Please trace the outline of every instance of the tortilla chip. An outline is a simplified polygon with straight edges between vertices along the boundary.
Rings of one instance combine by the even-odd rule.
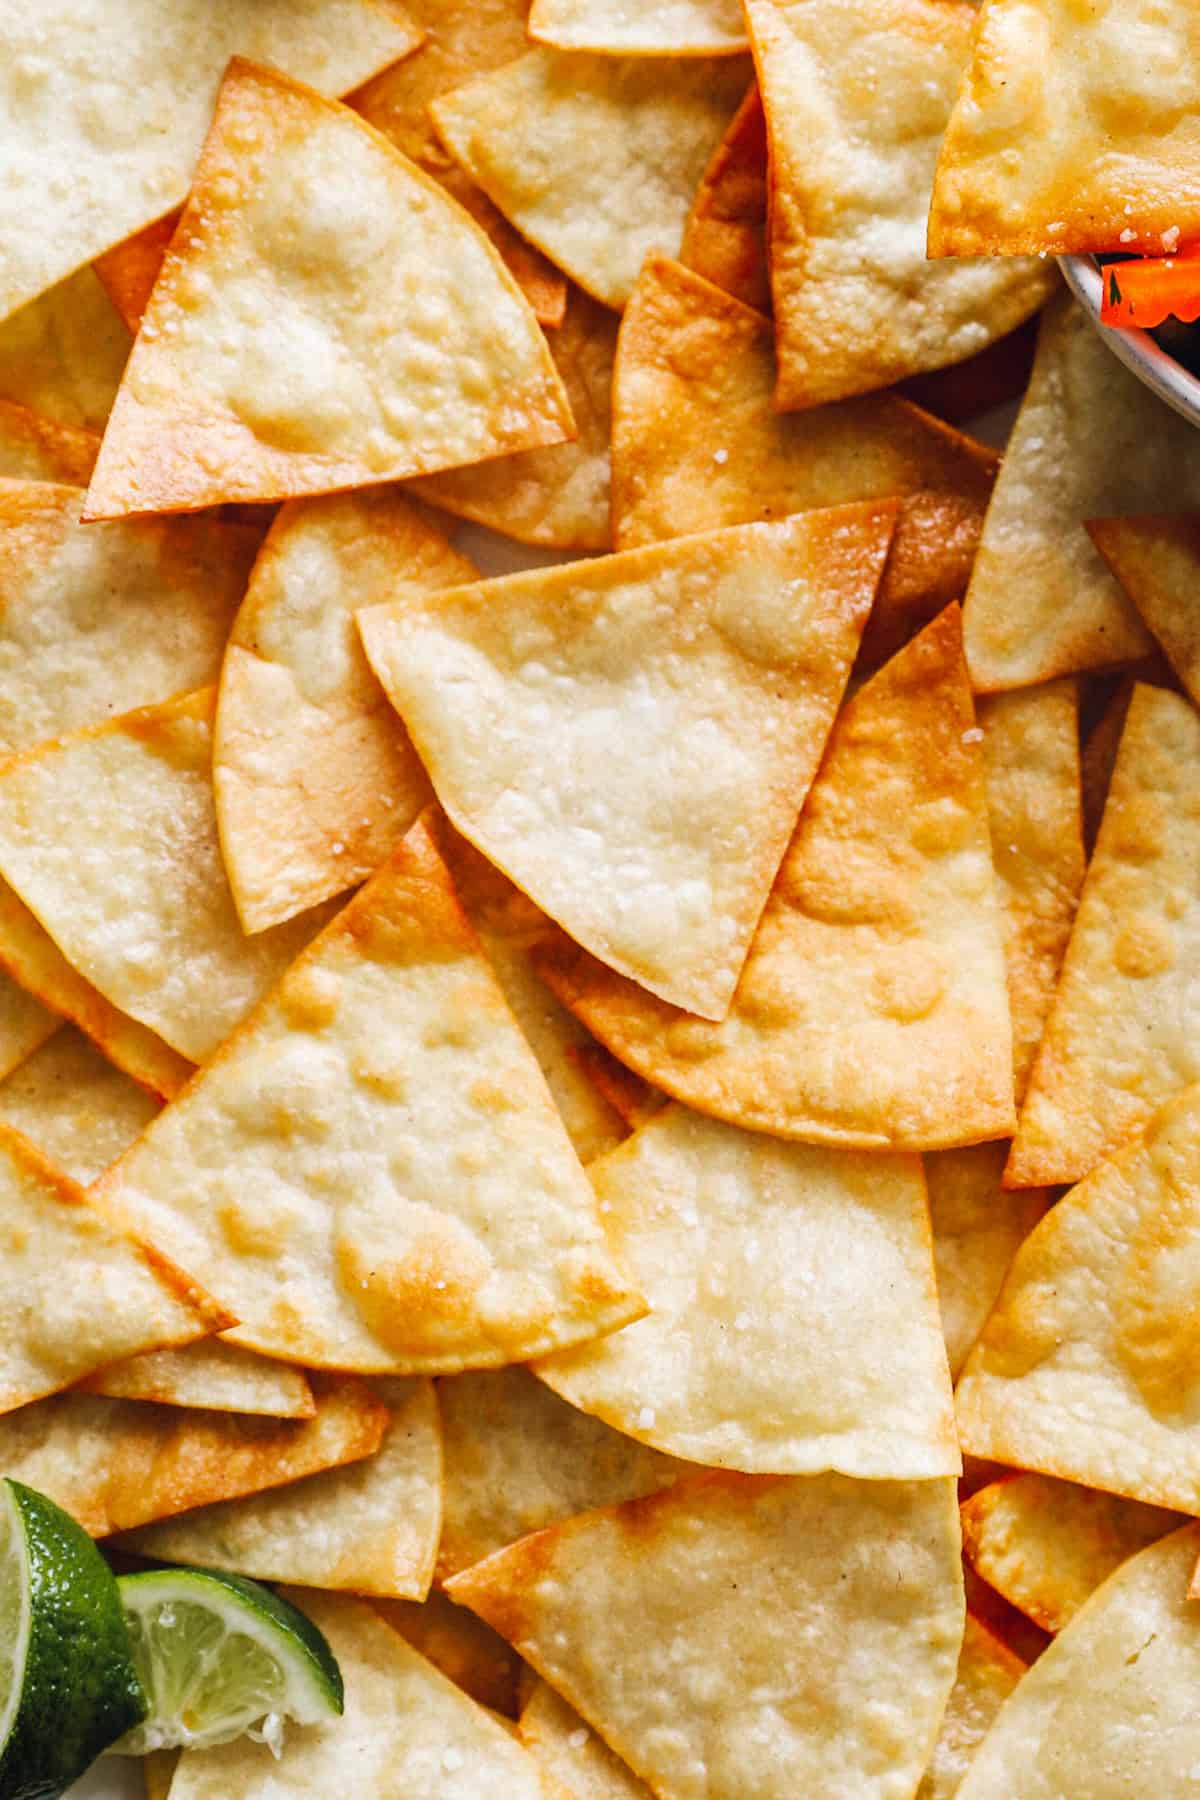
[[[632,548],[670,537],[884,495],[905,496],[880,590],[864,641],[864,659],[882,661],[966,587],[997,465],[996,455],[891,395],[874,395],[800,416],[776,414],[771,401],[774,367],[770,322],[679,266],[659,257],[648,262],[625,316],[614,375],[613,516],[616,547]]]
[[[729,1015],[718,1025],[674,1010],[587,956],[561,934],[536,963],[552,988],[601,1041],[639,1074],[699,1111],[775,1135],[845,1147],[935,1149],[1006,1135],[1013,1127],[1011,1040],[998,910],[994,904],[982,757],[963,660],[958,608],[950,607],[845,705],[759,927]]]
[[[979,19],[972,57],[942,145],[929,225],[931,256],[1096,251],[1163,253],[1200,233],[1200,122],[1194,105],[1200,22],[1189,0],[1171,0],[1148,9],[1136,0],[1082,10],[1073,0],[989,0]]]
[[[218,848],[210,778],[213,690],[206,689],[63,738],[8,761],[0,772],[0,869],[73,965],[112,1002],[194,1061],[204,1061],[314,934],[325,915],[318,910],[248,940],[238,924]]]
[[[289,504],[280,511],[260,553],[225,655],[214,730],[213,781],[225,868],[243,927],[254,934],[359,883],[379,866],[433,796],[422,765],[366,661],[353,620],[354,609],[401,591],[452,586],[476,578],[474,569],[400,492],[383,488]]]
[[[721,1474],[690,1480],[654,1497],[584,1515],[523,1540],[452,1580],[448,1590],[501,1632],[664,1800],[738,1792],[776,1800],[799,1793],[849,1794],[875,1800],[913,1788],[933,1748],[961,1644],[964,1616],[953,1483],[851,1482],[840,1476],[783,1479]]]
[[[1062,1794],[1088,1795],[1090,1800],[1116,1800],[1120,1796],[1183,1796],[1200,1755],[1200,1723],[1193,1698],[1200,1673],[1200,1619],[1186,1597],[1187,1579],[1200,1547],[1200,1525],[1192,1524],[1152,1545],[1124,1564],[1101,1588],[1026,1675],[999,1714],[958,1792],[959,1800],[1055,1800]]]
[[[1195,596],[1200,586],[1200,514],[1185,514],[1090,520],[1087,527],[1093,541],[1164,652],[1187,692],[1200,704],[1200,628],[1195,617]]]
[[[622,0],[533,0],[528,21],[529,38],[563,49],[597,53],[661,56],[711,55],[745,50],[748,46],[740,0],[668,0],[649,8],[632,8]]]
[[[580,942],[656,994],[715,1020],[723,1017],[800,805],[816,770],[872,602],[890,538],[895,510],[877,504],[717,533],[557,569],[516,575],[438,596],[410,595],[358,615],[367,655],[406,724],[453,824]]]
[[[176,1750],[153,1752],[142,1760],[142,1770],[145,1786],[146,1800],[168,1800],[170,1787],[180,1755]]]
[[[1153,649],[1153,641],[1083,528],[1085,519],[1155,507],[1182,509],[1200,503],[1200,470],[1191,429],[1120,364],[1083,314],[1065,296],[1046,309],[1033,376],[1013,430],[987,519],[964,609],[968,659],[976,689],[1007,689],[1138,658]]]
[[[157,1097],[170,1098],[186,1082],[194,1066],[151,1031],[113,1006],[70,964],[31,911],[5,883],[0,880],[0,967],[30,995],[35,995],[56,1015],[70,1019],[104,1051],[109,1060]],[[7,994],[9,983],[0,984],[0,994]],[[26,1017],[23,1002],[18,1016]]]
[[[462,911],[428,825],[421,821],[394,854],[103,1182],[99,1190],[117,1215],[158,1222],[164,1250],[183,1248],[241,1322],[230,1338],[248,1348],[309,1364],[381,1373],[422,1373],[523,1360],[621,1326],[645,1309],[612,1260],[590,1190],[538,1069]]]
[[[994,1304],[1018,1248],[1046,1211],[1051,1197],[1044,1190],[1032,1189],[1017,1194],[1004,1192],[1001,1183],[1008,1146],[1003,1142],[935,1153],[925,1158],[935,1266],[944,1335],[951,1374],[956,1379]]]
[[[438,1391],[442,1422],[445,1484],[443,1526],[436,1575],[441,1582],[520,1538],[592,1508],[640,1498],[663,1489],[694,1469],[631,1439],[566,1404],[523,1368],[511,1367],[496,1371],[467,1374],[440,1381]]]
[[[1026,1671],[1026,1664],[968,1610],[957,1672],[932,1758],[914,1800],[954,1800],[977,1749],[998,1712]]]
[[[1027,691],[986,697],[979,708],[987,775],[988,808],[997,886],[1003,920],[1010,1006],[1013,1025],[1015,1091],[1018,1105],[1024,1095],[1053,998],[1085,874],[1086,861],[1083,842],[1077,686],[1066,680]]]
[[[961,1509],[965,1551],[978,1572],[1007,1599],[1052,1634],[1061,1631],[1107,1577],[1130,1556],[1184,1523],[1179,1514],[1039,1474],[1020,1474],[984,1486]]]
[[[1141,1138],[1098,1166],[1046,1215],[1017,1253],[995,1308],[969,1358],[957,1393],[962,1446],[977,1454],[1185,1512],[1200,1512],[1200,1273],[1200,1186],[1195,1173],[1200,1142],[1200,1088],[1190,1088],[1159,1109]]]
[[[100,441],[93,433],[58,425],[19,405],[0,400],[0,478],[27,481],[63,482],[86,487],[98,453]]]
[[[85,266],[0,323],[0,395],[64,426],[101,432],[112,406],[130,348],[130,335],[92,270]]]
[[[113,305],[131,333],[138,331],[167,250],[178,226],[182,209],[174,208],[166,216],[151,223],[118,243],[94,260],[93,269]]]
[[[0,1083],[0,1122],[20,1132],[74,1181],[86,1187],[132,1143],[159,1110],[158,1101],[109,1061],[75,1027],[54,1022],[48,1039]]]
[[[59,1018],[4,972],[0,974],[0,1082],[4,1081],[53,1036],[60,1023]]]
[[[615,1112],[629,1131],[634,1131],[650,1121],[668,1103],[667,1098],[622,1064],[605,1048],[589,1039],[579,1046],[575,1059],[589,1081]]]
[[[554,1689],[540,1679],[520,1716],[519,1735],[554,1794],[559,1788],[568,1800],[653,1800],[651,1792],[597,1735],[590,1731],[578,1714]]]
[[[545,1800],[533,1761],[507,1730],[420,1655],[368,1605],[353,1599],[303,1590],[290,1595],[327,1637],[345,1683],[345,1716],[314,1727],[289,1727],[282,1759],[276,1761],[268,1745],[246,1737],[214,1750],[184,1752],[172,1786],[170,1800],[230,1800],[230,1796],[270,1796],[270,1800],[323,1800],[346,1791],[393,1800]]]
[[[602,1341],[541,1361],[535,1372],[568,1402],[655,1448],[697,1463],[752,1472],[812,1474],[831,1469],[863,1478],[912,1480],[961,1470],[934,1274],[925,1185],[918,1159],[850,1153],[777,1142],[672,1106],[589,1171],[615,1251],[648,1300],[649,1316]]]
[[[345,1468],[332,1469],[267,1493],[205,1506],[133,1533],[122,1540],[122,1547],[154,1561],[213,1567],[264,1580],[408,1599],[424,1599],[431,1581],[441,1521],[441,1452],[436,1400],[429,1380],[378,1382],[372,1391],[389,1407],[390,1421],[376,1453]],[[314,1376],[318,1396],[322,1395],[331,1378]]]
[[[884,387],[901,377],[961,360],[1011,330],[1040,307],[1059,280],[1054,264],[1022,259],[931,263],[926,260],[927,213],[937,154],[969,48],[975,9],[967,0],[746,0],[746,12],[766,115],[771,167],[770,270],[780,355],[775,402],[783,410],[813,406]]]
[[[455,1605],[442,1593],[434,1589],[423,1602],[379,1599],[374,1605],[382,1617],[431,1663],[481,1705],[508,1718],[515,1718],[518,1710],[518,1685],[523,1664],[508,1644],[466,1608]]]
[[[756,84],[748,92],[704,172],[685,227],[679,260],[682,264],[748,306],[765,313],[772,307],[767,257],[768,159],[765,116]]]
[[[343,92],[416,47],[420,36],[397,8],[371,0],[227,0],[215,10],[208,0],[128,0],[116,14],[106,0],[44,0],[32,11],[10,9],[4,28],[4,62],[19,78],[20,101],[8,110],[0,136],[0,159],[9,175],[0,204],[0,318],[7,315],[131,233],[152,222],[184,198],[225,65],[236,54],[269,62],[330,94]]]
[[[313,1418],[317,1411],[306,1373],[290,1365],[256,1356],[216,1337],[179,1350],[151,1352],[112,1367],[80,1384],[84,1391],[115,1397],[238,1414],[259,1414],[276,1418]]]
[[[202,685],[216,678],[228,633],[257,549],[256,533],[206,517],[80,525],[78,488],[29,482],[0,484],[0,755],[7,756],[43,741]]]
[[[646,256],[653,250],[677,255],[694,192],[752,76],[748,57],[666,60],[632,57],[594,57],[538,48],[503,68],[477,77],[431,103],[430,113],[447,150],[513,224],[593,297],[620,310],[628,299]]]
[[[610,490],[611,395],[618,322],[613,313],[579,290],[572,289],[561,326],[549,337],[550,352],[562,380],[579,435],[571,443],[527,451],[459,470],[452,470],[414,482],[413,489],[423,498],[457,516],[482,524],[522,543],[583,552],[611,549]]]
[[[1200,810],[1196,800],[1200,719],[1189,702],[1165,690],[1138,685],[1130,703],[1098,840],[1090,863],[1052,1008],[1028,1090],[1005,1180],[1014,1187],[1074,1181],[1141,1130],[1160,1101],[1200,1078],[1200,1047],[1191,1023],[1191,995],[1200,965]]]

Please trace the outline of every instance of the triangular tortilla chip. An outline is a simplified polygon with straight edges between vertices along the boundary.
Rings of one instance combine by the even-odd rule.
[[[5,1080],[44,1044],[58,1028],[59,1018],[6,973],[0,973],[0,1081]]]
[[[864,1478],[913,1479],[960,1472],[949,1377],[938,1309],[925,1187],[919,1161],[783,1143],[672,1106],[589,1170],[615,1250],[648,1300],[649,1316],[602,1341],[544,1360],[535,1370],[563,1399],[660,1450],[702,1464],[762,1473],[819,1473],[829,1469]]]
[[[213,783],[225,868],[244,929],[257,933],[357,884],[378,867],[433,796],[424,769],[366,661],[353,620],[354,609],[408,590],[453,586],[475,578],[475,570],[398,490],[382,488],[288,504],[280,511],[258,557],[244,603],[235,619],[222,669],[213,739]]]
[[[319,910],[248,939],[239,927],[219,852],[210,780],[213,690],[207,689],[63,738],[7,762],[0,774],[0,869],[70,961],[105,997],[196,1062],[207,1057],[316,931],[324,916]]]
[[[771,405],[774,364],[770,322],[678,265],[661,258],[648,262],[624,317],[614,378],[613,509],[615,544],[621,549],[762,518],[890,495],[904,496],[880,591],[864,640],[863,658],[877,664],[965,589],[997,467],[996,455],[892,395],[873,395],[801,415],[779,415]]]
[[[1085,519],[1153,507],[1182,509],[1200,503],[1200,468],[1191,427],[1162,403],[1113,356],[1090,322],[1066,295],[1046,309],[1031,382],[1013,430],[987,519],[965,605],[965,634],[973,682],[978,690],[1011,689],[1079,670],[1106,667],[1143,656],[1153,649],[1153,640],[1083,529]]]
[[[929,263],[926,259],[927,211],[939,146],[966,59],[976,10],[967,0],[746,0],[746,12],[766,115],[771,167],[770,268],[780,356],[775,401],[782,410],[809,407],[882,387],[920,371],[960,361],[1019,325],[1045,301],[1058,279],[1055,265],[1032,259]]]
[[[929,226],[931,256],[1010,255],[1016,252],[1134,251],[1157,256],[1200,234],[1200,125],[1195,106],[1195,72],[1200,54],[1200,19],[1187,0],[1147,8],[1138,0],[1081,8],[1067,0],[991,0],[982,8],[971,60],[941,150]]]
[[[679,260],[687,267],[752,308],[769,313],[771,298],[766,239],[768,192],[766,123],[757,86],[753,86],[735,115],[704,173],[685,227]]]
[[[523,543],[567,550],[602,551],[611,548],[610,482],[611,396],[618,323],[616,315],[577,289],[571,290],[562,323],[549,337],[549,347],[566,392],[579,435],[569,443],[533,450],[418,480],[411,485],[420,496],[459,517],[477,522]]]
[[[1200,704],[1200,621],[1197,616],[1196,597],[1200,590],[1200,513],[1088,520],[1088,533],[1163,651],[1187,692]]]
[[[182,208],[174,208],[166,215],[127,237],[95,259],[92,266],[113,305],[132,334],[138,330],[168,247],[178,226]]]
[[[933,1153],[924,1159],[933,1237],[933,1250],[942,1323],[951,1374],[956,1379],[994,1303],[1017,1250],[1049,1206],[1049,1194],[1036,1188],[1018,1194],[1004,1192],[1001,1182],[1009,1145],[1003,1142]]]
[[[1184,1800],[1200,1757],[1200,1719],[1194,1701],[1200,1675],[1200,1615],[1186,1597],[1188,1576],[1200,1548],[1200,1525],[1192,1524],[1146,1549],[1120,1567],[1032,1667],[999,1714],[957,1793],[959,1800],[1059,1800],[1059,1795],[1087,1795],[1090,1800],[1118,1800],[1133,1795]]]
[[[1191,994],[1200,969],[1200,879],[1200,718],[1188,701],[1165,690],[1138,685],[1130,704],[1101,826],[1006,1172],[1006,1184],[1015,1187],[1075,1181],[1139,1131],[1160,1101],[1200,1076],[1200,1046],[1190,1020]]]
[[[502,69],[477,77],[432,103],[430,113],[449,152],[517,228],[594,298],[619,309],[626,303],[646,256],[653,250],[677,255],[694,191],[752,76],[748,57],[677,59],[582,56],[539,48]]]
[[[975,1454],[1186,1512],[1200,1512],[1200,1177],[1200,1088],[1192,1087],[1160,1109],[1140,1139],[1098,1166],[1046,1215],[1017,1253],[995,1308],[969,1358],[958,1389],[959,1432],[964,1448]]]
[[[130,334],[91,268],[85,266],[0,323],[0,396],[66,426],[102,432],[117,391],[130,347]]]
[[[222,501],[281,499],[419,474],[566,439],[573,432],[570,411],[542,333],[520,290],[487,239],[441,188],[347,108],[266,69],[235,59],[227,74],[191,194],[155,287],[107,428],[85,508],[87,518],[200,507]]]
[[[538,1679],[532,1695],[522,1711],[519,1724],[520,1736],[551,1788],[550,1800],[560,1792],[570,1800],[652,1800],[651,1792],[598,1736],[590,1730],[570,1705],[545,1682]]]
[[[524,1368],[511,1367],[496,1371],[466,1374],[440,1381],[438,1389],[442,1422],[445,1484],[443,1528],[436,1573],[441,1582],[522,1537],[590,1509],[659,1492],[690,1470],[690,1466],[641,1444],[565,1403]]]
[[[325,1800],[348,1789],[382,1800],[546,1800],[532,1759],[499,1722],[450,1682],[367,1605],[346,1596],[321,1595],[304,1589],[291,1596],[325,1635],[338,1662],[345,1685],[345,1716],[314,1727],[289,1729],[281,1759],[276,1760],[267,1744],[245,1737],[221,1748],[183,1754],[172,1784],[170,1800],[230,1800],[231,1796],[260,1796],[274,1800]]]
[[[1026,1671],[1026,1663],[969,1610],[955,1679],[932,1758],[914,1800],[954,1800],[979,1745],[1002,1706]]]
[[[890,539],[895,509],[875,504],[714,534],[430,596],[412,594],[358,616],[368,657],[409,730],[445,809],[457,828],[588,949],[653,992],[709,1018],[723,1017],[798,810],[814,774],[870,609]]]
[[[184,198],[224,67],[233,54],[262,59],[330,94],[344,92],[416,47],[420,37],[397,7],[374,0],[225,0],[215,9],[208,0],[125,0],[117,12],[104,0],[42,0],[33,12],[12,8],[4,26],[4,60],[12,71],[22,70],[20,103],[7,111],[0,132],[0,161],[9,173],[0,205],[0,317],[5,316],[126,236],[155,220]]]
[[[186,1344],[236,1321],[149,1244],[131,1237],[90,1205],[84,1192],[11,1127],[0,1126],[0,1225],[5,1253],[0,1264],[0,1316],[5,1320],[0,1365],[0,1411],[7,1412],[62,1389],[99,1368],[141,1351]]]
[[[422,1655],[481,1705],[512,1719],[518,1713],[518,1687],[524,1666],[510,1646],[479,1618],[435,1589],[421,1602],[380,1599],[373,1602],[378,1613]]]
[[[251,1349],[306,1363],[381,1373],[435,1372],[521,1360],[620,1327],[645,1309],[611,1258],[590,1189],[537,1067],[466,919],[428,827],[423,821],[120,1163],[98,1189],[116,1213],[160,1225],[163,1250],[183,1248],[241,1322],[230,1338]]]
[[[951,607],[855,694],[835,723],[824,763],[779,872],[728,1016],[720,1025],[680,1012],[595,961],[561,935],[536,963],[553,988],[603,1043],[645,1078],[698,1110],[737,1124],[805,1141],[866,1148],[941,1149],[1008,1134],[1013,1128],[1011,1041],[999,914],[994,902],[982,756],[963,659],[958,607]]]
[[[664,1800],[744,1793],[761,1800],[852,1794],[870,1800],[912,1790],[931,1753],[955,1672],[964,1620],[957,1513],[952,1482],[854,1482],[838,1476],[780,1479],[718,1474],[679,1484],[664,1494],[585,1515],[532,1536],[454,1578],[448,1591],[498,1628]]]
[[[386,1409],[361,1382],[345,1377],[327,1388],[312,1420],[284,1420],[194,1410],[74,1393],[57,1395],[0,1418],[0,1470],[49,1496],[75,1517],[94,1538],[134,1528],[191,1508],[284,1485],[310,1475],[373,1455],[388,1423]]]
[[[1083,840],[1077,686],[1068,680],[1027,691],[985,697],[979,708],[987,776],[988,809],[997,888],[1004,925],[1006,963],[1013,1030],[1015,1091],[1018,1105],[1023,1098],[1049,1011],[1083,883],[1086,864]]]
[[[243,593],[258,544],[254,531],[210,518],[132,521],[87,526],[79,524],[80,496],[75,487],[6,483],[0,490],[0,755],[7,756],[45,740],[203,685],[215,679],[233,616]]]
[[[608,54],[679,56],[727,53],[747,49],[745,25],[739,0],[663,0],[651,7],[630,7],[625,0],[532,0],[528,24],[530,38],[562,49]]]
[[[0,478],[27,481],[63,482],[86,487],[99,450],[100,439],[92,433],[59,425],[17,404],[0,400]]]
[[[390,1408],[390,1421],[376,1453],[349,1466],[320,1473],[271,1492],[205,1506],[128,1535],[121,1546],[156,1561],[215,1567],[259,1579],[421,1600],[430,1586],[441,1521],[441,1454],[437,1407],[430,1381],[377,1381],[372,1390]],[[314,1377],[318,1397],[329,1377]]]
[[[86,1187],[125,1151],[160,1109],[158,1100],[101,1054],[91,1041],[69,1024],[59,1026],[48,1040],[0,1083],[0,1122],[20,1132],[73,1180]]]
[[[306,1373],[288,1364],[255,1355],[215,1336],[180,1350],[153,1351],[107,1369],[80,1384],[85,1392],[212,1411],[263,1415],[275,1418],[313,1418],[317,1409]]]
[[[975,1492],[961,1509],[965,1552],[981,1577],[1051,1634],[1061,1631],[1107,1577],[1127,1558],[1184,1523],[1179,1514],[1040,1474],[1019,1474],[989,1484]]]

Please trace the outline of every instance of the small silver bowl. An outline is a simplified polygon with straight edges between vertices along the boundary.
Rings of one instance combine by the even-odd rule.
[[[1171,408],[1195,426],[1200,427],[1200,380],[1178,361],[1147,332],[1138,328],[1113,328],[1101,325],[1102,270],[1090,254],[1059,257],[1060,269],[1071,291],[1115,355],[1152,391]]]

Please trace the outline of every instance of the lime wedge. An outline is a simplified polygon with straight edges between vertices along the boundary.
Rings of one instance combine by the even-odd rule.
[[[118,1583],[137,1670],[149,1700],[149,1716],[112,1748],[119,1753],[140,1755],[172,1747],[204,1748],[228,1742],[252,1729],[278,1752],[285,1718],[309,1725],[343,1713],[343,1687],[339,1668],[323,1635],[303,1613],[255,1581],[221,1572],[190,1569],[165,1569],[121,1577]]]
[[[115,1577],[86,1533],[52,1501],[10,1479],[0,1479],[0,1794],[7,1800],[52,1800],[63,1793],[105,1747],[145,1716],[146,1704],[135,1669]]]

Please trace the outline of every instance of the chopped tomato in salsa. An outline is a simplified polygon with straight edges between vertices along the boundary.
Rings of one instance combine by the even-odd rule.
[[[1190,323],[1200,317],[1200,246],[1194,246],[1183,254],[1167,257],[1138,259],[1106,265],[1103,270],[1102,322],[1109,325],[1148,328],[1159,325],[1171,317]]]

